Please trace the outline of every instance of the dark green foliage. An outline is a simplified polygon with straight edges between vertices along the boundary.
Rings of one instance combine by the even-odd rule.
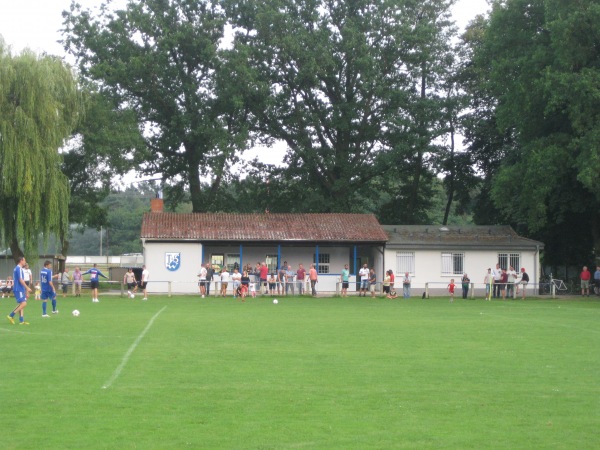
[[[476,80],[470,87],[483,99],[470,121],[469,139],[477,159],[486,172],[490,194],[499,213],[524,230],[526,235],[548,236],[549,243],[554,243],[554,236],[564,235],[569,229],[580,242],[595,242],[596,249],[600,248],[600,198],[598,182],[600,170],[600,104],[599,98],[600,36],[597,25],[600,18],[600,5],[595,1],[570,2],[510,0],[506,2],[495,2],[489,21],[478,22],[470,35],[473,51],[470,70]],[[554,245],[547,250],[549,260],[560,258],[571,261],[583,257],[581,247]],[[585,224],[589,226],[585,233],[580,226]],[[577,227],[569,226],[577,219]]]

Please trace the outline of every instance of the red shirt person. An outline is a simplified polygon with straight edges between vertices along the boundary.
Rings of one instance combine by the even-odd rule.
[[[588,269],[587,266],[584,266],[582,271],[580,275],[581,285],[581,294],[582,296],[587,295],[589,298],[589,286],[591,278],[591,273]]]

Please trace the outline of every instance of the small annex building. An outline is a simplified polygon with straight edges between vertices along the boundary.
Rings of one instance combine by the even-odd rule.
[[[181,213],[163,212],[163,199],[153,199],[151,211],[143,216],[141,235],[145,263],[150,273],[149,292],[198,293],[198,274],[201,264],[210,263],[219,267],[227,266],[230,271],[235,267],[254,267],[257,262],[266,262],[270,272],[275,273],[286,261],[295,272],[302,263],[307,271],[312,263],[316,264],[319,275],[318,291],[332,293],[336,291],[340,273],[345,264],[349,265],[350,272],[354,275],[364,262],[382,271],[385,244],[389,236],[373,214],[281,214],[273,213],[251,214],[225,213]]]
[[[524,266],[530,278],[530,293],[537,292],[540,270],[540,251],[545,247],[542,242],[521,237],[509,226],[478,226],[472,225],[462,226],[416,225],[383,225],[389,237],[385,249],[385,263],[387,268],[395,270],[397,280],[408,271],[412,279],[412,296],[421,296],[427,286],[429,295],[444,295],[450,280],[454,279],[459,293],[461,277],[466,273],[474,285],[476,296],[483,297],[485,291],[484,278],[488,268],[494,269],[497,263],[502,268],[513,266],[517,273]]]

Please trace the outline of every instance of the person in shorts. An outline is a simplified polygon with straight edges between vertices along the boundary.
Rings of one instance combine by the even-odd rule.
[[[360,282],[361,280],[359,296],[366,296],[366,292],[368,288],[369,284],[369,271],[368,266],[365,262],[364,267],[359,270]]]
[[[375,296],[376,286],[376,274],[374,268],[371,268],[369,274],[369,290],[372,298],[376,297]]]
[[[139,285],[143,292],[143,300],[147,300],[147,287],[149,279],[149,272],[144,264],[142,267],[142,275],[141,280]]]
[[[519,282],[517,286],[517,294],[519,293],[519,289],[521,289],[522,295],[522,299],[525,300],[526,294],[526,288],[529,281],[529,275],[526,273],[525,268],[522,267],[520,270],[521,274],[521,277]]]
[[[341,292],[342,297],[347,297],[347,291],[349,287],[349,267],[347,263],[341,273],[341,281],[342,285]]]
[[[383,295],[385,295],[388,299],[390,295],[390,272],[389,270],[385,272],[385,275],[383,279],[383,285],[382,283],[383,291]]]
[[[127,272],[125,273],[124,278],[124,283],[127,287],[129,296],[133,295],[137,288],[137,284],[136,280],[135,275],[132,268],[129,268]]]
[[[97,263],[94,263],[92,268],[88,270],[84,273],[82,275],[90,274],[90,286],[92,294],[92,302],[98,303],[99,301],[98,297],[99,277],[101,276],[106,279],[108,279],[97,267]]]
[[[31,290],[26,284],[23,278],[23,267],[26,263],[25,257],[19,257],[17,260],[17,264],[13,272],[14,286],[13,290],[17,304],[17,305],[7,317],[9,322],[14,325],[15,323],[14,317],[18,314],[20,325],[29,325],[29,323],[24,320],[24,309],[27,305],[27,298]]]

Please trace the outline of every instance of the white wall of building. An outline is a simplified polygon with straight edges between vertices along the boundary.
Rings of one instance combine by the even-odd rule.
[[[499,253],[508,253],[520,255],[521,267],[525,268],[530,278],[530,292],[533,293],[533,289],[539,282],[539,253],[535,251],[499,250],[443,250],[464,254],[464,271],[469,277],[475,288],[475,296],[483,297],[485,293],[484,279],[488,268],[495,268]],[[442,250],[406,250],[414,253],[414,260],[415,266],[414,273],[411,273],[412,283],[412,296],[421,296],[428,284],[429,296],[447,295],[447,286],[452,278],[457,286],[457,293],[460,293],[460,281],[463,274],[447,275],[442,273]],[[400,280],[405,274],[401,272],[397,262],[397,256],[398,250],[388,248],[385,252],[385,266],[393,270],[397,279],[396,286],[402,285]]]
[[[149,273],[148,291],[152,293],[165,293],[169,292],[169,286],[172,293],[194,293],[198,292],[198,279],[197,275],[201,264],[202,249],[202,245],[196,242],[192,243],[186,242],[156,243],[150,243],[146,242],[144,245],[144,256],[145,264]],[[168,253],[180,253],[180,264],[178,269],[173,271],[167,269],[165,261]]]

